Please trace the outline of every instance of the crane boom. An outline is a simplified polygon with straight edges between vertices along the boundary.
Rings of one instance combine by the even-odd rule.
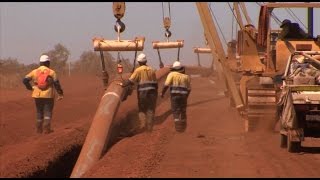
[[[244,106],[243,101],[239,93],[234,79],[231,75],[231,73],[225,62],[226,62],[226,56],[220,39],[212,19],[208,6],[207,2],[196,2],[196,4],[200,17],[208,42],[209,45],[212,51],[212,55],[215,56],[215,49],[219,57],[219,60],[222,66],[224,75],[226,79],[228,87],[228,89],[231,93],[233,99],[235,103],[236,108],[241,110]]]
[[[239,2],[240,6],[245,17],[246,18],[247,24],[252,24],[252,21],[249,16],[245,5],[244,2]]]
[[[239,7],[237,2],[234,2],[233,6],[235,11],[236,11],[237,19],[238,22],[241,30],[245,29],[244,28],[244,26],[240,11]]]

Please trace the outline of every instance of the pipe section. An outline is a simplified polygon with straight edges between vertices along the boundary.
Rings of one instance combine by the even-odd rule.
[[[113,120],[118,110],[121,101],[127,90],[116,84],[120,81],[113,81],[108,87],[101,99],[97,110],[86,138],[79,156],[71,175],[70,178],[79,178],[88,170],[99,160],[103,153],[104,149],[109,142],[113,126]],[[156,74],[157,79],[159,80],[166,77],[170,70],[167,66],[157,71]],[[128,79],[131,74],[125,74],[123,78]]]

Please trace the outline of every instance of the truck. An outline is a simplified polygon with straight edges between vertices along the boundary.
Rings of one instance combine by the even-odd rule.
[[[242,74],[239,87],[245,107],[243,114],[245,118],[245,131],[254,131],[258,129],[257,127],[265,126],[264,128],[274,131],[276,128],[278,116],[276,116],[277,104],[281,91],[279,88],[282,82],[281,77],[284,73],[286,67],[286,63],[289,56],[296,51],[320,51],[320,35],[313,37],[313,17],[312,13],[309,13],[308,20],[308,32],[313,38],[293,38],[281,39],[277,37],[281,32],[281,30],[271,26],[271,19],[273,16],[274,9],[278,9],[299,8],[308,10],[316,8],[320,8],[320,3],[290,2],[270,2],[261,6],[259,17],[259,21],[257,30],[252,29],[255,34],[251,39],[251,29],[239,31],[238,45],[237,46],[241,64],[241,68],[239,70]]]
[[[309,137],[320,138],[320,51],[296,51],[290,55],[287,61],[285,72],[282,78],[283,82],[281,89],[281,95],[278,104],[280,119],[280,147],[287,148],[288,152],[301,152],[301,142],[305,140],[305,137]],[[305,59],[303,63],[296,62],[297,58]]]

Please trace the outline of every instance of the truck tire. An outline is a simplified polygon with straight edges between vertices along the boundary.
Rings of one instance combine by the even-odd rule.
[[[287,143],[288,139],[287,136],[283,134],[280,134],[280,147],[283,148],[287,148],[287,144],[288,142]]]
[[[287,143],[287,148],[288,152],[293,152],[291,153],[298,152],[299,152],[301,147],[301,141],[297,142],[291,141],[290,138],[288,138]]]

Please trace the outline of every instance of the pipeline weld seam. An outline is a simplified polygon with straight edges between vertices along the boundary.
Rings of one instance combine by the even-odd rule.
[[[109,95],[112,95],[118,97],[116,98],[120,99],[119,95],[114,92],[109,92],[105,93],[102,97],[102,100],[105,96]]]

